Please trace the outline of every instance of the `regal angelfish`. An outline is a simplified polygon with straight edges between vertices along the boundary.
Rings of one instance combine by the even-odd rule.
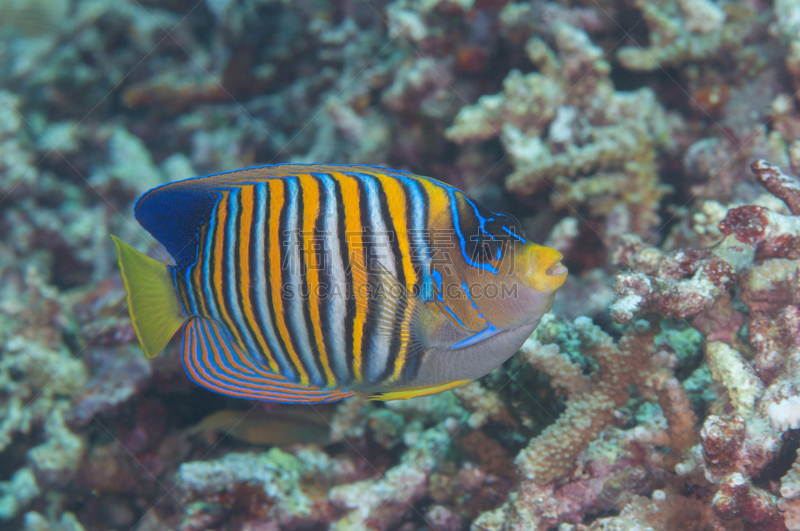
[[[568,275],[558,251],[526,241],[515,219],[489,211],[460,191],[434,179],[374,166],[278,165],[243,170],[166,184],[144,193],[135,204],[135,217],[170,253],[176,264],[168,266],[150,258],[114,237],[133,327],[147,357],[156,356],[178,330],[183,330],[182,359],[189,377],[201,386],[229,396],[283,402],[328,402],[366,392],[381,400],[427,395],[482,377],[514,354],[552,306],[555,292]]]

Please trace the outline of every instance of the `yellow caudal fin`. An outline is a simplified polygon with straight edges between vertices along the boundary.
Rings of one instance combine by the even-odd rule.
[[[152,358],[159,354],[187,319],[183,313],[167,265],[145,255],[111,234],[115,245],[122,278],[127,294],[127,301],[132,325],[147,357]]]

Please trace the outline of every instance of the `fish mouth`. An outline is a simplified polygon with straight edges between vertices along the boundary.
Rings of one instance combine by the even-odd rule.
[[[534,246],[531,250],[531,261],[533,266],[530,277],[531,284],[533,288],[539,291],[554,291],[562,286],[566,279],[568,272],[567,268],[561,262],[563,255],[556,250],[545,246]]]
[[[568,272],[567,268],[559,261],[556,264],[552,265],[545,270],[545,274],[548,276],[558,276],[567,274]]]

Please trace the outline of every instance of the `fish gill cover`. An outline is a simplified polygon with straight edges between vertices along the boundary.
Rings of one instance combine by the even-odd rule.
[[[33,530],[179,529],[490,530],[800,530],[800,157],[800,1],[688,0],[633,1],[345,0],[0,0],[0,528]],[[354,397],[334,404],[284,406],[222,397],[191,384],[181,365],[180,341],[174,340],[157,358],[145,359],[132,327],[109,233],[166,264],[170,257],[134,219],[133,201],[148,189],[181,179],[268,164],[288,163],[370,164],[432,176],[465,191],[488,209],[517,217],[528,239],[557,249],[570,273],[551,310],[515,356],[482,379],[435,395],[380,404]]]

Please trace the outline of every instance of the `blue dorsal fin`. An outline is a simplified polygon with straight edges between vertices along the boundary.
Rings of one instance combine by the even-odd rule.
[[[324,390],[298,384],[281,375],[274,374],[256,364],[240,350],[223,326],[210,319],[195,317],[187,321],[184,329],[182,355],[184,367],[188,375],[195,383],[212,391],[228,396],[250,399],[288,403],[320,403],[337,401],[355,395],[352,391]]]
[[[202,226],[209,221],[216,203],[220,195],[218,191],[208,187],[193,186],[192,180],[164,185],[150,190],[138,199],[134,207],[136,220],[163,245],[173,258],[178,266],[188,266],[196,262],[199,233]]]

